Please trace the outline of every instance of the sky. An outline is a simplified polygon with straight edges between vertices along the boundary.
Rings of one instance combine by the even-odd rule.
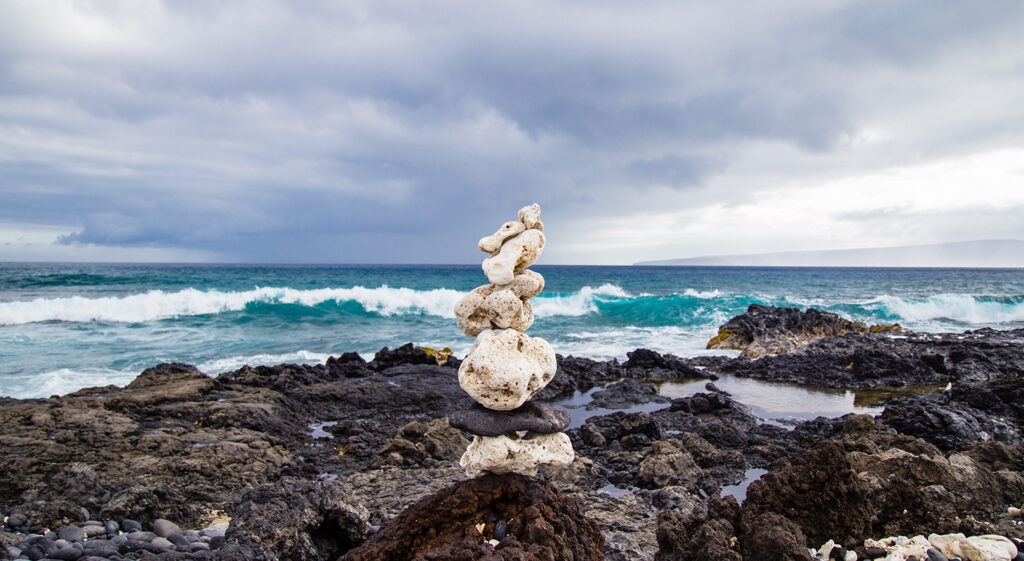
[[[938,1],[606,2],[600,0],[489,2],[138,0],[95,2],[0,0],[0,261],[195,261],[309,263],[473,263],[483,257],[475,245],[528,204],[540,203],[548,241],[541,264],[615,264],[706,255],[913,245],[984,239],[1024,239],[1024,3],[1015,0],[972,3]]]

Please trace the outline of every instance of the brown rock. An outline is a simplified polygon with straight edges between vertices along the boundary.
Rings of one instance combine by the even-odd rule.
[[[578,500],[562,496],[552,485],[521,476],[489,474],[479,478],[462,481],[414,504],[386,525],[368,541],[340,558],[345,561],[394,561],[411,559],[434,560],[501,560],[534,561],[548,560],[587,561],[604,559],[604,539],[595,523],[584,515],[582,505]],[[506,534],[495,547],[485,542],[495,538],[496,526],[505,520]]]
[[[744,554],[744,558],[765,561],[811,561],[811,557],[806,546],[806,539],[800,527],[781,515],[774,513],[763,513],[755,518],[745,525],[742,539]]]
[[[899,325],[868,326],[862,323],[849,321],[829,312],[824,312],[811,308],[801,312],[798,308],[782,308],[751,304],[746,313],[735,317],[719,328],[719,333],[708,342],[707,349],[739,349],[743,358],[756,358],[767,355],[783,354],[823,338],[837,336],[852,332],[859,333],[885,333],[902,331]]]

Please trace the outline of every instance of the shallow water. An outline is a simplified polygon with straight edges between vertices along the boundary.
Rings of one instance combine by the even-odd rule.
[[[721,375],[717,381],[702,379],[668,381],[657,384],[660,395],[674,399],[707,392],[706,386],[709,382],[750,408],[753,413],[768,423],[787,427],[822,416],[831,418],[853,413],[877,415],[884,409],[883,400],[913,393],[929,393],[941,390],[938,386],[925,388],[873,390],[850,390],[768,382],[763,380]],[[667,403],[648,403],[635,405],[626,409],[585,408],[592,400],[592,394],[603,388],[597,387],[585,392],[576,392],[572,397],[552,402],[551,406],[567,408],[571,415],[570,429],[582,426],[588,418],[621,411],[629,413],[638,412],[648,413],[668,407]]]
[[[743,481],[735,485],[731,485],[723,486],[721,492],[721,497],[732,496],[741,504],[745,501],[747,490],[750,484],[755,481],[768,472],[768,470],[756,468],[746,470]]]
[[[796,422],[813,419],[819,416],[836,417],[850,413],[879,414],[883,409],[878,399],[867,398],[870,391],[865,392],[865,397],[857,399],[860,391],[768,382],[761,380],[721,374],[719,380],[711,382],[718,388],[732,395],[734,399],[750,407],[754,414],[766,420],[792,424]],[[706,391],[707,379],[671,381],[660,384],[659,394],[672,398],[684,397]],[[893,389],[888,395],[893,398],[897,394]]]

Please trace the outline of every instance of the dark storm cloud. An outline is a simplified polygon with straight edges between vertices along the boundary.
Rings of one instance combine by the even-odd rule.
[[[671,3],[366,3],[225,2],[8,3],[0,13],[0,221],[68,226],[60,244],[173,247],[211,251],[235,260],[401,262],[469,261],[477,258],[471,240],[492,230],[523,204],[540,201],[551,224],[602,218],[711,198],[701,190],[750,157],[752,144],[789,146],[798,153],[832,158],[864,124],[902,114],[925,90],[940,109],[955,112],[969,77],[962,64],[980,56],[1010,61],[1024,20],[1022,4],[1009,2],[963,7],[920,2],[832,4],[809,2],[715,6]],[[831,164],[872,169],[903,153],[966,151],[1020,134],[1002,124],[1018,122],[1022,114],[998,107],[945,121],[951,137],[934,133],[935,121],[913,115],[903,146],[863,161]],[[714,192],[721,205],[746,200],[748,187],[736,186]],[[797,169],[769,158],[761,164],[767,176]],[[582,238],[585,232],[555,229],[566,238]]]

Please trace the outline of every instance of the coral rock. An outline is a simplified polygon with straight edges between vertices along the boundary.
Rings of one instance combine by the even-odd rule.
[[[494,255],[500,250],[504,241],[523,232],[528,228],[522,222],[516,221],[510,221],[502,225],[494,234],[480,239],[478,245],[480,250]]]
[[[565,433],[556,433],[539,435],[528,433],[522,438],[511,438],[505,435],[494,437],[476,436],[460,460],[460,464],[466,471],[467,477],[475,477],[487,472],[499,474],[514,473],[531,476],[536,475],[539,466],[567,466],[572,462],[574,455],[570,439]]]
[[[535,229],[543,231],[543,224],[540,220],[540,208],[538,204],[535,203],[532,205],[524,207],[518,211],[518,220],[528,229]]]
[[[528,300],[539,293],[543,289],[544,281],[540,274],[525,269],[515,274],[512,282],[500,287],[493,284],[478,287],[467,294],[456,304],[454,311],[460,328],[466,335],[475,337],[484,330],[509,328],[524,332],[533,324],[533,310]]]
[[[481,332],[460,368],[458,376],[461,387],[476,401],[487,408],[503,411],[518,408],[551,381],[557,369],[556,356],[550,344],[543,339],[530,337],[512,329],[498,331],[490,330]]]
[[[526,268],[536,262],[540,255],[546,240],[544,234],[536,229],[529,229],[505,241],[498,253],[484,260],[482,267],[490,282],[497,285],[503,285],[512,282],[514,277],[514,272]]]

